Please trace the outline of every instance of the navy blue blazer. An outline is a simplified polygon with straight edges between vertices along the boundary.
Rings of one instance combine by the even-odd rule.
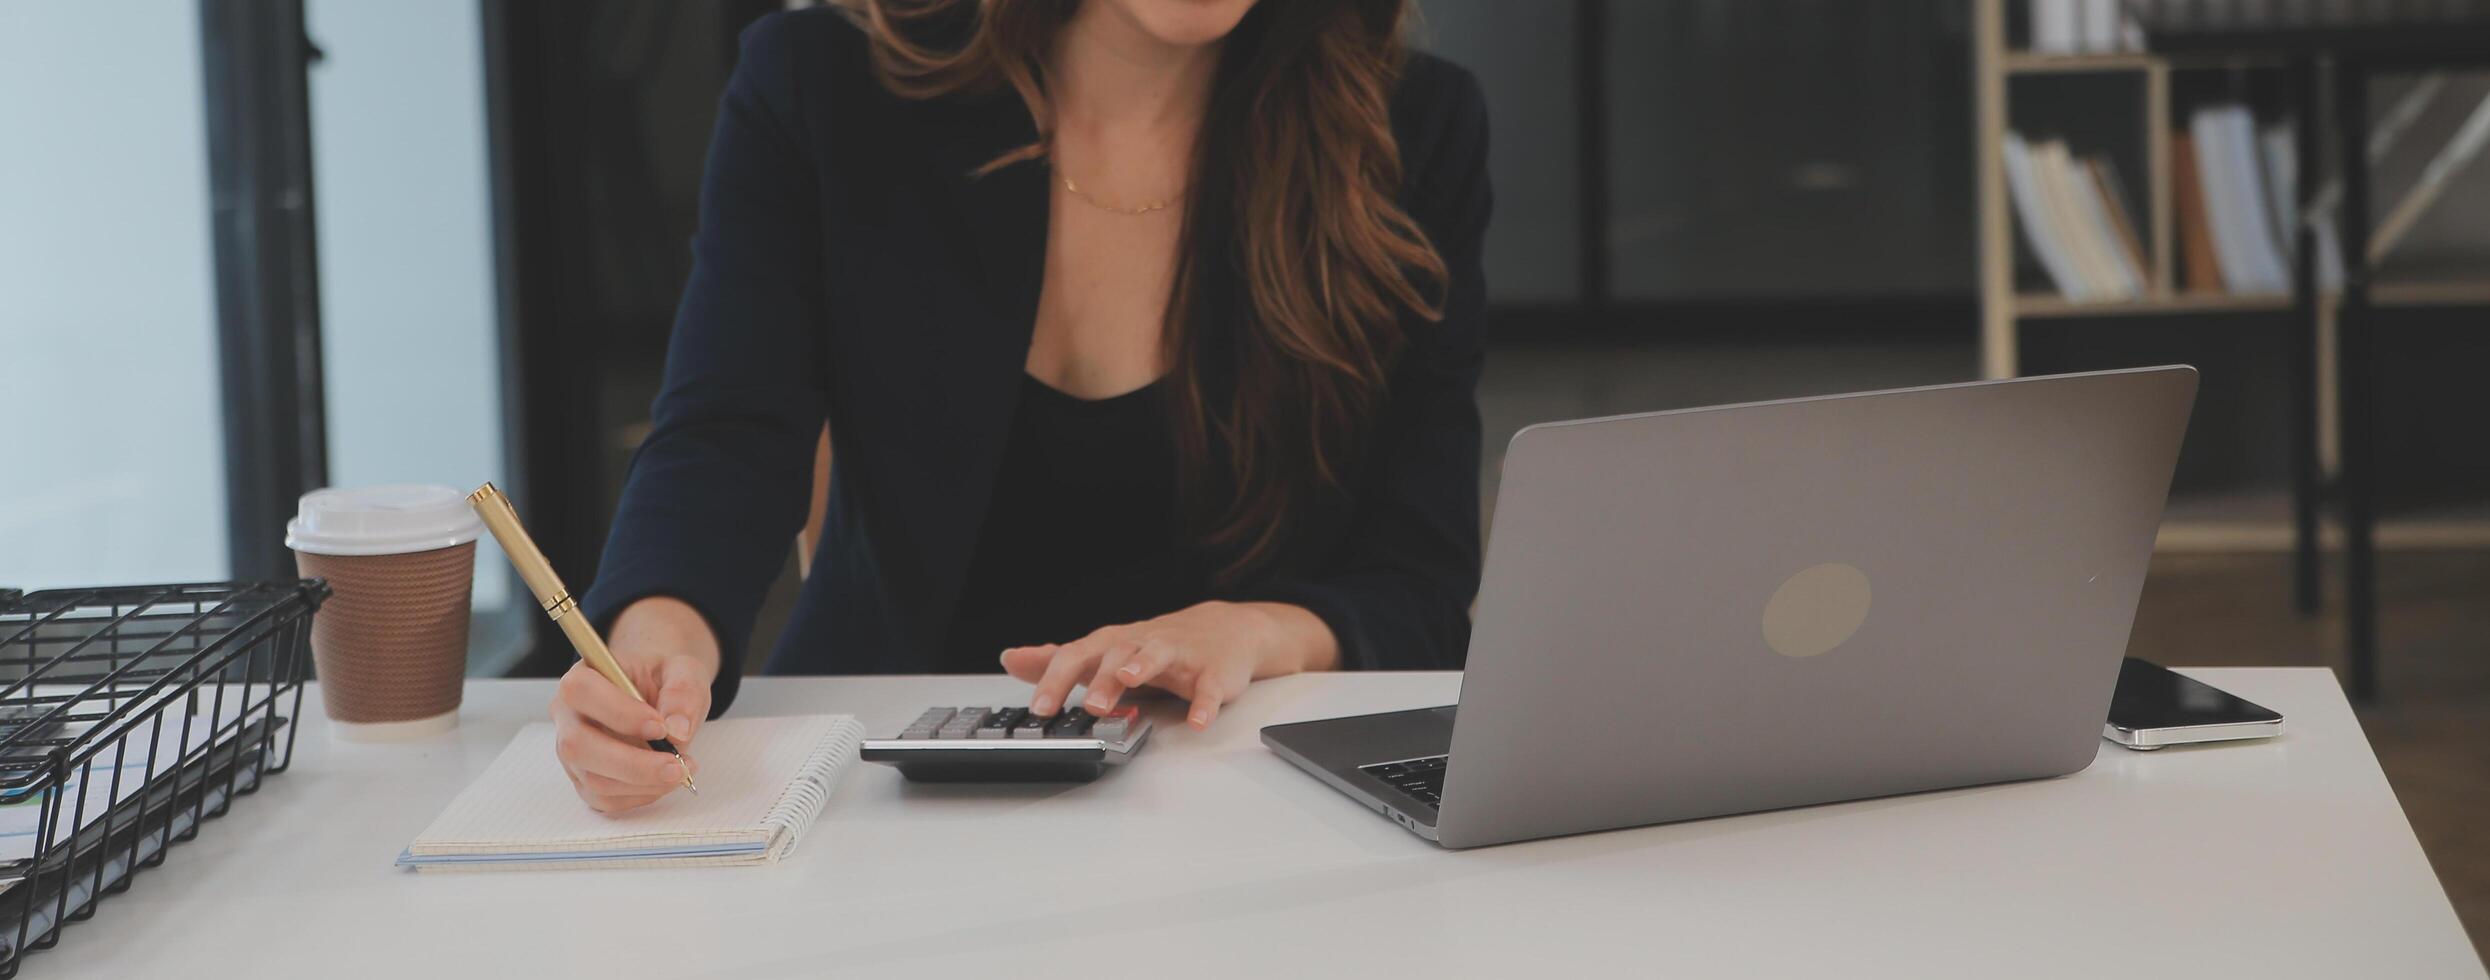
[[[822,538],[796,608],[766,667],[770,673],[923,673],[941,648],[976,541],[1020,386],[1042,278],[1051,189],[1043,163],[1022,163],[976,178],[972,169],[1036,138],[1031,116],[1012,93],[912,101],[889,94],[872,75],[866,36],[833,9],[772,14],[749,29],[720,107],[704,179],[694,267],[678,312],[651,432],[636,454],[585,609],[602,625],[641,596],[674,595],[705,615],[725,655],[713,710],[732,702],[754,616],[808,512],[814,440],[827,421],[836,459]],[[1490,209],[1484,100],[1469,73],[1435,57],[1413,53],[1391,105],[1406,176],[1398,198],[1445,260],[1451,277],[1442,322],[1410,321],[1410,342],[1390,371],[1385,403],[1344,490],[1302,506],[1275,559],[1245,582],[1209,598],[1286,601],[1308,608],[1334,630],[1345,667],[1421,669],[1462,665],[1479,571],[1480,426],[1474,392],[1483,354],[1481,240]]]

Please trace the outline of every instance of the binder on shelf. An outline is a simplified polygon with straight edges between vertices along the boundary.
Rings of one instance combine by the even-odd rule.
[[[2297,159],[2294,129],[2289,122],[2262,125],[2255,133],[2255,144],[2267,209],[2270,216],[2276,252],[2288,263],[2295,255],[2299,212],[2294,196],[2297,180]]]
[[[2096,181],[2083,163],[2075,159],[2063,143],[2053,143],[2050,163],[2056,171],[2055,178],[2079,216],[2079,235],[2101,276],[2105,294],[2113,298],[2132,299],[2144,293],[2143,274],[2119,246],[2106,203]]]
[[[2081,50],[2082,29],[2081,0],[2030,0],[2030,15],[2031,33],[2029,47],[2034,53],[2053,54],[2071,54]]]
[[[2005,135],[2005,154],[2010,188],[2024,236],[2058,291],[2070,301],[2081,302],[2138,298],[2146,293],[2150,282],[2144,250],[2118,189],[2115,173],[2104,158],[2076,159],[2062,140],[2050,139],[2033,144],[2011,131]]]
[[[2033,53],[2064,55],[2142,50],[2142,33],[2138,23],[2120,0],[2028,0],[2029,48]]]
[[[2276,251],[2287,262],[2296,261],[2303,213],[2295,198],[2298,188],[2297,134],[2292,121],[2267,125],[2258,131],[2258,148],[2276,239]],[[2322,205],[2304,217],[2317,242],[2316,285],[2321,294],[2340,291],[2344,277],[2341,250],[2331,211]]]
[[[2034,148],[2034,163],[2046,206],[2052,216],[2052,232],[2059,238],[2060,248],[2068,254],[2077,276],[2084,286],[2083,293],[2067,295],[2069,299],[2094,301],[2112,298],[2116,295],[2115,275],[2106,267],[2106,260],[2091,238],[2089,221],[2065,179],[2065,145],[2058,140],[2044,140]]]
[[[2186,130],[2172,135],[2170,150],[2171,171],[2169,176],[2176,239],[2179,249],[2181,283],[2187,292],[2219,293],[2223,291],[2224,278],[2212,237],[2210,216],[2205,198],[2194,140]]]
[[[2187,292],[2271,296],[2289,292],[2299,210],[2291,196],[2296,186],[2296,143],[2287,123],[2259,129],[2245,105],[2226,103],[2199,108],[2171,139],[2170,175],[2176,255],[2175,287]],[[2058,292],[2072,302],[2137,299],[2154,291],[2151,256],[2117,167],[2104,153],[2075,156],[2062,139],[2031,140],[2010,130],[2005,136],[2005,160],[2010,194],[2022,235]],[[2342,278],[2341,253],[2326,214],[2309,220],[2318,238],[2320,289],[2338,288]]]
[[[2288,291],[2290,279],[2285,261],[2275,246],[2277,239],[2258,153],[2254,119],[2245,105],[2226,103],[2199,107],[2191,114],[2189,128],[2195,148],[2197,168],[2225,290],[2235,294],[2268,294]]]
[[[2106,155],[2095,154],[2086,157],[2084,162],[2106,207],[2116,242],[2141,281],[2149,282],[2151,263],[2130,209],[2124,185],[2113,163]]]
[[[2041,188],[2031,148],[2018,133],[2008,131],[2003,138],[2003,155],[2010,193],[2023,236],[2057,290],[2070,299],[2087,299],[2090,293],[2062,244],[2052,212]]]

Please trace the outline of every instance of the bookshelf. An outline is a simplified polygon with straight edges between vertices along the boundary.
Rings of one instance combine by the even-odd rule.
[[[2065,54],[2011,49],[2005,6],[2022,0],[1973,0],[1972,45],[1981,374],[1989,378],[2021,374],[2021,332],[2027,324],[2048,323],[2052,329],[2081,330],[2103,319],[2208,315],[2249,316],[2250,329],[2297,329],[2288,385],[2293,403],[2277,422],[2290,428],[2292,478],[2287,491],[2251,494],[2260,506],[2242,509],[2233,499],[2174,500],[2156,544],[2163,551],[2287,550],[2294,555],[2294,603],[2302,611],[2314,611],[2319,601],[2319,496],[2329,432],[2321,431],[2319,341],[2321,311],[2303,292],[2237,293],[2185,289],[2178,276],[2173,168],[2172,73],[2179,70],[2291,68],[2283,59],[2258,54],[2196,53],[2175,55],[2151,50]],[[2032,292],[2017,285],[2017,218],[2009,194],[2005,150],[2017,82],[2038,76],[2115,75],[2134,83],[2101,87],[2119,95],[2100,104],[2103,118],[2132,120],[2141,164],[2141,288],[2135,296],[2077,300],[2052,291]],[[2308,199],[2305,186],[2294,197]]]
[[[2053,330],[2082,330],[2120,316],[2228,316],[2245,328],[2288,330],[2292,479],[2288,492],[2193,496],[2172,500],[2156,545],[2167,550],[2293,550],[2295,604],[2305,613],[2317,607],[2319,547],[2339,547],[2344,562],[2347,687],[2355,700],[2369,700],[2377,691],[2376,549],[2490,546],[2490,507],[2460,507],[2380,518],[2376,486],[2379,307],[2490,305],[2490,279],[2471,272],[2453,281],[2377,281],[2370,225],[2370,84],[2384,72],[2490,67],[2490,1],[2417,6],[2385,2],[2238,6],[2123,1],[2120,8],[2143,21],[2144,50],[2074,55],[2009,50],[2006,0],[1971,0],[1981,368],[1987,377],[2019,374],[2020,327],[2047,321]],[[2175,68],[2277,69],[2262,76],[2283,86],[2295,121],[2291,199],[2301,214],[2314,214],[2321,165],[2331,158],[2342,195],[2333,213],[2344,265],[2339,292],[2320,292],[2317,235],[2309,225],[2289,226],[2288,292],[2245,296],[2178,292],[2170,275],[2170,75]],[[2090,303],[2017,291],[2016,234],[2005,165],[2010,103],[2018,78],[2123,72],[2143,78],[2144,104],[2135,110],[2149,149],[2145,169],[2154,232],[2149,260],[2125,279],[2137,296]],[[2317,518],[2321,489],[2338,508],[2339,526],[2321,528]],[[2062,245],[2052,281],[2070,283]],[[2330,117],[2329,147],[2318,136],[2320,115]]]
[[[2005,6],[2018,0],[1974,0],[1975,124],[1981,307],[1980,357],[1983,377],[2000,378],[2018,374],[2018,321],[2030,319],[2181,315],[2197,313],[2289,313],[2300,303],[2294,292],[2242,294],[2183,290],[2173,273],[2170,73],[2179,70],[2226,69],[2290,69],[2294,63],[2272,51],[2149,51],[2057,54],[2012,49],[2007,38]],[[2142,76],[2142,97],[2134,109],[2145,154],[2146,219],[2149,224],[2147,285],[2143,296],[2080,302],[2052,292],[2016,289],[2016,219],[2008,198],[2001,151],[2015,79],[2030,76],[2114,73]],[[2372,282],[2368,302],[2377,307],[2490,305],[2490,277],[2473,279]],[[2329,326],[2340,297],[2334,291],[2314,294],[2314,311]],[[2323,364],[2318,375],[2331,376],[2333,365]],[[2331,351],[2320,344],[2316,352],[2322,361]]]
[[[1982,374],[1993,379],[2019,374],[2019,320],[2105,316],[2161,316],[2200,313],[2288,313],[2298,300],[2292,293],[2242,294],[2183,290],[2176,276],[2172,164],[2171,73],[2181,69],[2287,67],[2280,59],[2255,55],[2171,55],[2146,51],[2062,54],[2012,50],[2007,38],[2005,0],[1974,0],[1975,147],[1979,222],[1977,245],[1982,316],[1980,342]],[[2018,291],[2016,283],[2016,219],[2008,197],[2003,150],[2015,80],[2025,76],[2121,73],[2141,77],[2140,97],[2131,108],[2143,154],[2145,283],[2140,296],[2102,300],[2077,300],[2046,292]]]

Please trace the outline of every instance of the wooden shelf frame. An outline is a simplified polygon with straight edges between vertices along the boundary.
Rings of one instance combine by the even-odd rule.
[[[2244,294],[2198,291],[2183,291],[2126,300],[2075,301],[2053,292],[2020,292],[2010,299],[2014,317],[2024,319],[2181,315],[2200,313],[2279,313],[2293,310],[2296,298],[2287,293]],[[2389,308],[2444,306],[2490,306],[2490,280],[2414,280],[2378,282],[2371,286],[2371,305]],[[2339,299],[2339,294],[2330,292],[2320,295],[2320,302],[2330,309]]]
[[[2164,62],[2154,55],[2138,52],[2055,54],[2024,51],[2008,51],[2003,54],[2001,66],[2003,72],[2010,75],[2023,74],[2084,73],[2145,70]]]
[[[2171,167],[2171,57],[2147,52],[2044,54],[2007,49],[2003,0],[1974,0],[1975,146],[1981,322],[1981,372],[1990,379],[2017,375],[2020,349],[2016,323],[2022,318],[2288,309],[2291,301],[2259,296],[2212,298],[2182,291],[2176,282]],[[2017,293],[2014,288],[2015,220],[2004,177],[2003,146],[2013,79],[2030,75],[2110,72],[2141,74],[2143,83],[2137,114],[2146,157],[2144,174],[2147,265],[2145,294],[2134,299],[2078,302],[2059,297]]]
[[[2301,228],[2290,294],[2279,296],[2208,295],[2180,290],[2175,269],[2172,158],[2172,54],[2150,52],[2048,55],[2008,50],[2004,0],[1973,0],[1974,124],[1981,371],[1986,378],[2007,378],[2021,373],[2019,332],[2026,319],[2076,322],[2085,317],[2256,313],[2269,316],[2293,338],[2289,387],[2293,396],[2284,422],[2291,431],[2293,503],[2289,535],[2294,550],[2293,603],[2302,611],[2313,611],[2320,602],[2319,499],[2325,474],[2319,404],[2324,397],[2318,341],[2328,309],[2314,287],[2313,239]],[[2015,217],[2008,198],[2003,152],[2014,80],[2025,77],[2080,72],[2140,73],[2142,96],[2136,112],[2146,156],[2147,281],[2141,296],[2125,300],[2083,302],[2017,293],[2015,286]],[[2303,90],[2298,103],[2305,117],[2316,103],[2313,68],[2299,61],[2214,52],[2177,56],[2185,68],[2253,63],[2280,65]],[[2301,175],[2294,199],[2309,201],[2314,185],[2315,123],[2304,117],[2300,126]]]
[[[2054,293],[2019,293],[2011,299],[2014,315],[2019,319],[2109,316],[2145,316],[2205,313],[2247,313],[2286,312],[2293,308],[2294,299],[2287,293],[2249,294],[2162,291],[2157,294],[2128,300],[2075,301]]]
[[[2211,70],[2235,68],[2268,68],[2281,66],[2284,61],[2271,55],[2137,52],[2055,54],[2027,51],[2003,50],[2000,66],[2002,73],[2009,75],[2090,73],[2146,70],[2157,65],[2172,70]]]

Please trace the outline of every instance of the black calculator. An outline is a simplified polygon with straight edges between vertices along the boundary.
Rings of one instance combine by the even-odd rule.
[[[861,743],[860,759],[896,766],[907,780],[929,782],[1077,782],[1094,780],[1110,766],[1123,764],[1138,752],[1151,730],[1151,722],[1132,706],[1124,706],[1099,716],[1075,706],[1052,716],[1034,714],[1025,708],[930,707],[893,738],[868,738]]]

